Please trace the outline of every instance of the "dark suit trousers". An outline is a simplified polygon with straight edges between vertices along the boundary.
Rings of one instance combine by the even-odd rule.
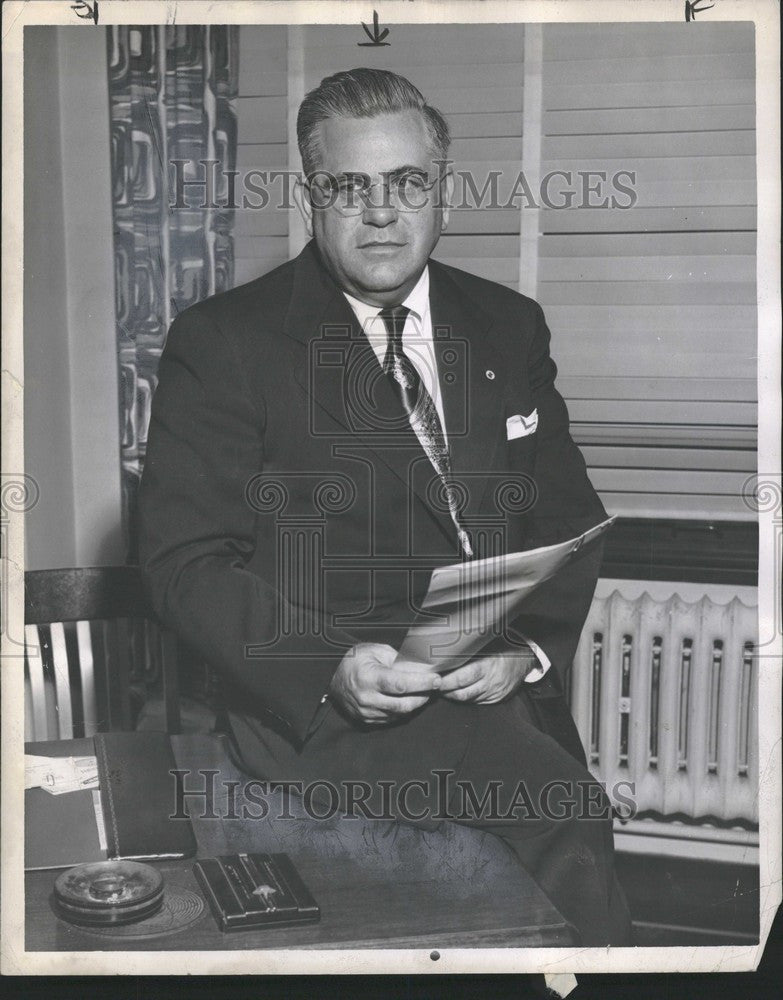
[[[502,703],[476,712],[476,724],[471,744],[459,768],[461,778],[474,784],[478,792],[490,781],[501,780],[504,789],[514,789],[524,782],[526,808],[520,808],[516,820],[482,818],[466,822],[499,836],[513,851],[524,868],[531,874],[564,917],[578,930],[583,946],[629,945],[630,919],[625,898],[614,873],[612,825],[606,795],[581,761],[570,755],[557,741],[531,724],[525,697],[518,695]],[[575,727],[573,734],[581,751]]]
[[[500,704],[479,706],[438,699],[400,724],[362,727],[346,719],[328,703],[321,709],[313,733],[299,754],[265,727],[245,730],[246,719],[233,719],[233,727],[245,768],[259,777],[329,784],[340,792],[340,808],[353,815],[368,815],[346,799],[349,783],[371,787],[371,795],[363,804],[364,810],[436,831],[443,822],[455,821],[499,837],[577,931],[583,946],[629,945],[630,922],[626,902],[614,874],[612,826],[606,794],[586,769],[578,735],[562,697],[536,700],[523,690]],[[319,808],[329,808],[328,797],[317,788],[313,797]],[[557,732],[557,740],[540,728]],[[432,733],[448,734],[432,740]]]

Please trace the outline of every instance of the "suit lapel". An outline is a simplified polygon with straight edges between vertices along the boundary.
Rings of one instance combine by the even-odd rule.
[[[372,434],[384,441],[408,432],[417,440],[410,428],[407,418],[380,367],[376,356],[348,302],[321,265],[312,241],[298,258],[290,304],[283,331],[305,348],[294,370],[295,379],[314,403],[340,425],[342,431],[362,436],[363,443],[370,443],[364,436]]]
[[[491,472],[499,471],[500,445],[504,437],[505,390],[506,374],[491,328],[492,319],[474,304],[444,268],[431,260],[430,265],[430,305],[434,339],[452,467],[455,477],[469,476],[467,483],[471,496],[469,512],[476,513],[487,488]]]
[[[455,542],[455,533],[450,521],[443,519],[432,507],[426,496],[426,484],[418,477],[405,478],[389,457],[395,446],[405,445],[421,451],[420,445],[397,398],[382,371],[372,347],[361,329],[350,305],[324,269],[312,241],[298,258],[289,307],[284,324],[285,335],[301,344],[301,359],[294,367],[294,377],[312,402],[338,425],[334,433],[348,435],[370,451],[407,487],[411,489],[449,541]]]

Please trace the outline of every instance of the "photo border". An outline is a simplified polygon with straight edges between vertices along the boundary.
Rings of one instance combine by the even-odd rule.
[[[76,2],[35,2],[9,2],[3,6],[3,327],[3,555],[8,603],[2,637],[2,943],[2,971],[6,974],[174,974],[431,973],[602,973],[743,971],[757,967],[781,896],[781,636],[778,609],[783,507],[780,473],[780,206],[779,7],[771,0],[718,0],[696,17],[705,21],[755,21],[756,33],[757,192],[759,209],[757,246],[759,438],[756,498],[759,509],[759,635],[770,639],[759,652],[760,944],[739,946],[677,946],[662,948],[439,949],[437,965],[427,949],[98,952],[41,953],[24,951],[23,776],[23,683],[19,643],[12,639],[23,635],[24,514],[32,486],[24,481],[23,426],[24,373],[22,335],[23,147],[22,28],[35,24],[73,25],[77,23]],[[115,23],[358,24],[371,21],[375,9],[382,24],[519,22],[685,22],[683,0],[547,0],[522,4],[492,0],[477,5],[433,0],[323,3],[294,0],[285,4],[261,2],[167,2],[99,0],[100,27]],[[92,25],[80,18],[84,31]]]

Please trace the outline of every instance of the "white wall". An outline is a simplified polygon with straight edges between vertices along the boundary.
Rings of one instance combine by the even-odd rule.
[[[66,322],[67,288],[60,137],[61,126],[58,87],[59,66],[56,28],[27,28],[24,65],[25,121],[25,222],[24,313],[25,336],[24,427],[26,472],[37,480],[40,491],[39,501],[26,517],[26,563],[28,568],[76,565],[70,402],[69,347]]]
[[[121,531],[118,378],[115,330],[108,90],[105,35],[75,27],[27,29],[25,40],[25,468],[40,484],[40,501],[28,516],[26,528],[26,565],[28,569],[109,564],[124,561]]]

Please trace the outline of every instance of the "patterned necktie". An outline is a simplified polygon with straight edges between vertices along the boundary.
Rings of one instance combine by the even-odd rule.
[[[415,366],[404,352],[402,342],[403,332],[409,309],[403,305],[382,310],[380,314],[388,335],[388,345],[383,364],[383,371],[389,378],[409,418],[410,423],[431,463],[438,473],[443,484],[451,516],[464,554],[470,558],[473,554],[470,538],[459,519],[459,497],[451,482],[451,466],[448,448],[437,409]]]

